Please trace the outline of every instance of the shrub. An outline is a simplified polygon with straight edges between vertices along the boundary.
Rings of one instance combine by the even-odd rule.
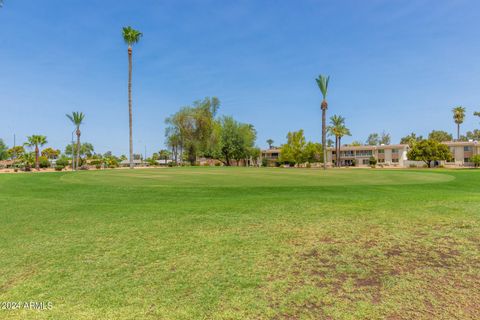
[[[172,167],[176,164],[173,162],[174,161],[170,162],[166,165],[168,165],[168,167]]]
[[[102,165],[100,164],[96,164],[95,167],[97,170],[101,169]]]
[[[474,155],[471,159],[471,160],[474,164],[476,168],[479,167],[480,167],[480,154],[476,154],[478,155]]]
[[[115,168],[119,166],[119,165],[118,161],[114,158],[112,157],[108,157],[110,158],[106,158],[105,161],[106,165],[110,168]]]
[[[220,166],[223,165],[219,162],[216,162],[215,165],[216,166]]]
[[[311,163],[307,163],[306,166],[306,168],[311,168]]]
[[[82,165],[80,168],[80,170],[89,170],[89,167],[86,165]]]
[[[43,156],[40,156],[38,160],[39,162],[39,167],[42,168],[47,168],[51,166],[51,165],[47,157]]]
[[[103,162],[102,160],[98,159],[94,159],[90,161],[90,164],[95,166],[99,166],[100,164],[100,167]]]
[[[261,166],[266,167],[268,166],[268,160],[266,158],[262,158],[262,161]]]
[[[55,168],[56,171],[62,171],[65,167],[61,165],[56,165]]]
[[[67,157],[63,156],[61,158],[57,159],[56,164],[56,165],[60,166],[64,166],[65,167],[69,165],[69,159]]]
[[[375,167],[377,163],[377,159],[375,157],[371,156],[369,159],[369,162],[370,166],[374,168]]]

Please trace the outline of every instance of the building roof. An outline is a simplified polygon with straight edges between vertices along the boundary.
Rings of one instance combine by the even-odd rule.
[[[450,141],[442,142],[442,143],[447,145],[448,146],[465,146],[480,145],[479,143],[478,145],[478,141],[474,140],[469,140],[471,141]]]
[[[341,146],[340,149],[341,151],[352,150],[368,150],[389,149],[401,149],[408,148],[408,144],[393,144],[389,145],[377,145],[373,146],[369,145],[357,146]],[[335,150],[335,147],[330,147],[326,150]]]
[[[274,148],[270,149],[262,150],[262,153],[280,153],[281,151],[281,149],[279,148]]]

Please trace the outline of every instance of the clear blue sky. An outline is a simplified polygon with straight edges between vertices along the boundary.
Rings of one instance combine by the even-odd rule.
[[[303,128],[308,139],[320,141],[321,134],[320,93],[313,79],[320,73],[331,75],[329,115],[338,114],[345,116],[354,136],[344,141],[365,140],[369,133],[386,131],[392,134],[393,142],[412,131],[426,135],[432,128],[455,132],[450,109],[457,104],[467,106],[468,115],[463,131],[480,127],[480,119],[472,117],[473,110],[480,110],[480,1],[307,1],[239,1],[81,0],[4,0],[4,6],[0,11],[0,137],[12,146],[14,131],[18,141],[24,141],[27,135],[38,133],[47,136],[51,146],[63,149],[70,139],[72,128],[64,114],[76,110],[86,113],[82,139],[93,143],[97,152],[128,153],[127,50],[121,38],[121,26],[131,25],[145,33],[142,42],[134,48],[134,150],[142,153],[146,144],[148,154],[164,147],[164,119],[182,106],[207,96],[218,96],[222,102],[220,112],[253,124],[258,132],[258,146],[265,147],[265,139],[272,138],[277,145],[283,142],[288,131]]]

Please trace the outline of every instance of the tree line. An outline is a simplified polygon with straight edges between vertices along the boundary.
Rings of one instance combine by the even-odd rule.
[[[197,164],[199,158],[211,159],[220,161],[226,166],[255,163],[260,155],[260,149],[255,146],[256,137],[257,133],[253,125],[240,122],[229,116],[218,116],[217,113],[220,107],[220,100],[216,97],[211,98],[207,97],[202,100],[195,101],[192,105],[183,107],[177,112],[166,119],[166,128],[165,133],[167,145],[171,151],[172,156],[175,162],[179,163],[185,160],[192,165]]]

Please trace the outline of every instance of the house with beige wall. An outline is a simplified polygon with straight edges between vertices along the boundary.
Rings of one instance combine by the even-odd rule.
[[[420,161],[409,160],[408,155],[409,145],[405,144],[395,144],[393,145],[363,146],[342,146],[340,149],[340,162],[341,166],[348,166],[365,167],[369,166],[369,160],[372,156],[377,159],[377,164],[379,165],[404,168],[412,166],[422,167],[424,163]],[[449,147],[452,154],[452,160],[448,162],[441,160],[438,164],[447,167],[470,167],[474,165],[471,159],[475,155],[480,154],[480,144],[476,141],[451,141],[442,143]],[[271,148],[273,149],[263,150],[260,157],[267,160],[268,165],[274,166],[279,159],[281,152],[281,148]],[[334,166],[336,158],[335,155],[336,152],[334,147],[327,148],[327,165]]]
[[[359,167],[364,166],[369,166],[370,158],[373,157],[376,159],[378,164],[390,166],[405,167],[405,161],[407,161],[407,154],[409,146],[405,144],[398,144],[394,145],[364,146],[344,146],[340,147],[340,166],[355,166]],[[336,149],[332,147],[327,149],[327,165],[334,166],[336,159]]]
[[[453,156],[452,162],[445,162],[441,164],[447,166],[456,166],[454,167],[463,166],[467,167],[470,166],[474,166],[474,163],[472,161],[472,157],[476,155],[480,154],[480,144],[476,141],[464,141],[446,142],[442,142],[448,146]]]

